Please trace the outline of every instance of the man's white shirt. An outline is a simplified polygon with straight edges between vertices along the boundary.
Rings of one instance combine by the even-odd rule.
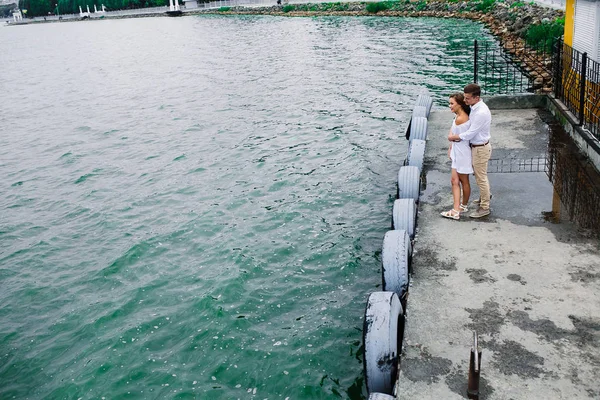
[[[459,137],[464,141],[468,141],[472,144],[484,144],[489,142],[491,136],[490,132],[491,120],[491,114],[487,105],[481,100],[471,107],[471,112],[469,116],[471,123],[470,128],[465,132],[460,134]]]

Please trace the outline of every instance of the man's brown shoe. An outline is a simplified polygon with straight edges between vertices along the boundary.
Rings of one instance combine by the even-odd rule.
[[[479,199],[473,201],[472,204],[475,206],[479,207],[481,201],[480,197]],[[492,198],[493,197],[491,193],[490,195],[490,202]]]
[[[476,211],[472,212],[469,216],[472,218],[481,218],[486,216],[490,214],[490,210],[489,209],[485,209],[479,208]]]

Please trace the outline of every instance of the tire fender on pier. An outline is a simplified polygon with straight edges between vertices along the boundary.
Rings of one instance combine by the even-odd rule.
[[[392,230],[405,230],[408,234],[411,240],[415,238],[415,232],[417,213],[417,208],[414,199],[410,198],[403,199],[398,199],[394,201],[392,216]]]
[[[413,139],[423,140],[427,140],[428,130],[428,121],[426,117],[413,115],[411,119],[409,135],[409,140],[415,140]]]
[[[420,185],[420,172],[418,167],[414,166],[403,166],[399,168],[398,177],[398,185],[397,198],[411,198],[417,203],[419,199]]]
[[[397,399],[393,396],[385,394],[379,393],[371,393],[369,396],[368,400],[395,400]]]
[[[393,230],[386,232],[384,238],[382,252],[382,278],[383,290],[397,293],[399,299],[403,299],[407,293],[409,280],[409,261],[411,254],[411,243],[408,233],[404,230]]]
[[[426,142],[423,140],[414,139],[409,142],[409,148],[407,153],[407,157],[405,165],[412,166],[416,166],[419,170],[419,172],[422,171],[424,161]]]
[[[369,296],[365,312],[363,329],[364,357],[364,368],[367,389],[369,393],[377,392],[387,394],[392,394],[395,382],[397,378],[399,354],[401,343],[399,343],[399,329],[400,319],[403,314],[402,306],[396,294],[392,292],[374,292]]]
[[[428,112],[425,106],[416,105],[413,109],[411,119],[413,119],[416,117],[422,117],[427,119],[428,117]]]
[[[419,94],[417,97],[415,104],[415,108],[420,106],[425,107],[426,111],[426,115],[425,115],[428,119],[433,103],[433,99],[431,96],[424,94]]]

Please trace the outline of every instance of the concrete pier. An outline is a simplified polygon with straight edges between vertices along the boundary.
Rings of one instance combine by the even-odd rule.
[[[452,208],[447,134],[453,117],[448,110],[438,110],[431,113],[424,171],[425,186],[419,207],[418,230],[413,259],[413,272],[409,297],[398,393],[398,399],[463,399],[467,397],[467,383],[470,351],[474,330],[478,333],[482,357],[479,399],[580,399],[600,397],[600,256],[598,240],[581,237],[569,222],[553,223],[544,218],[544,213],[552,211],[553,189],[545,172],[509,172],[506,166],[491,167],[489,176],[493,195],[491,216],[473,220],[465,214],[457,221],[441,218],[440,212]],[[532,109],[492,110],[492,159],[544,159],[548,140],[548,127],[543,121],[549,112]],[[475,181],[471,176],[472,200],[480,197]]]

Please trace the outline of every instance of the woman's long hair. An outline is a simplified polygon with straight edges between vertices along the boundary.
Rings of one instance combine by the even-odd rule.
[[[449,97],[454,99],[460,106],[467,115],[470,115],[471,108],[465,103],[464,98],[464,94],[460,92],[452,93]]]

